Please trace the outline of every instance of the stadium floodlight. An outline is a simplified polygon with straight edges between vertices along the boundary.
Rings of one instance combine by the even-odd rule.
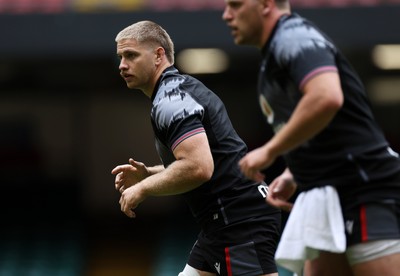
[[[379,68],[385,70],[395,70],[400,69],[400,45],[396,44],[385,44],[381,45],[376,45],[373,49],[372,54],[372,58],[375,65]]]
[[[191,48],[180,51],[177,56],[177,65],[179,69],[186,73],[191,74],[215,74],[224,72],[228,68],[229,64],[229,59],[227,54],[222,50],[214,48]]]

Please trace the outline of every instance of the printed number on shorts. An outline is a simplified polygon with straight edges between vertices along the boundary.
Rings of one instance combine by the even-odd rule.
[[[259,185],[258,187],[258,191],[260,192],[264,199],[265,198],[266,198],[268,194],[269,190],[268,191],[268,186],[263,185]]]

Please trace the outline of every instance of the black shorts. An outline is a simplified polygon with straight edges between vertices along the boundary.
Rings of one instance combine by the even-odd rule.
[[[251,220],[238,224],[232,225],[206,235],[203,231],[200,233],[197,240],[192,249],[189,257],[188,264],[196,269],[213,273],[222,276],[237,276],[241,275],[252,276],[277,272],[274,256],[280,236],[281,218],[281,213],[276,213],[270,215]]]
[[[380,180],[379,182],[359,183],[357,185],[339,186],[337,188],[340,199],[344,221],[345,231],[347,243],[347,247],[369,241],[373,241],[391,239],[400,239],[400,173],[392,177]]]
[[[400,200],[396,199],[383,199],[381,200],[373,201],[347,207],[346,206],[342,206],[347,243],[347,247],[353,245],[368,241],[391,239],[400,239]]]

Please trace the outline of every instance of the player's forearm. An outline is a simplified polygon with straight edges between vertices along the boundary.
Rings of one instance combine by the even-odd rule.
[[[201,172],[201,166],[195,163],[189,162],[186,160],[178,160],[169,165],[167,169],[160,170],[158,174],[154,174],[139,183],[147,196],[164,196],[180,194],[187,192],[196,188],[211,178],[211,174],[208,175]]]
[[[163,171],[166,168],[162,165],[155,165],[157,166],[147,167],[148,173],[149,171],[150,176],[156,174],[157,174]]]
[[[287,125],[270,140],[266,145],[269,151],[273,153],[273,156],[279,156],[288,152],[293,149],[298,147],[306,142],[311,139],[326,127],[332,117],[327,118],[322,121],[321,117],[313,122],[312,120],[307,120],[303,122],[297,122],[298,120]]]
[[[303,93],[302,97],[287,123],[271,140],[268,146],[273,153],[280,155],[289,151],[303,144],[315,136],[329,125],[329,124],[343,104],[344,98],[340,83],[339,75],[335,72],[326,72],[316,76],[307,82],[302,89]]]
[[[304,96],[293,113],[290,119],[287,123],[265,146],[276,156],[283,154],[307,142],[327,127],[340,108],[340,105],[333,104],[328,101],[310,96]]]

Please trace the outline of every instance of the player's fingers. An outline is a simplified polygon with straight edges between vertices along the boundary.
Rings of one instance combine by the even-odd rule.
[[[290,212],[292,210],[293,206],[293,204],[286,202],[281,202],[280,206],[279,208],[287,212]]]
[[[130,204],[125,203],[121,209],[127,216],[131,218],[135,218],[136,216],[135,211],[134,213],[134,208],[132,208],[128,205]]]
[[[127,215],[128,215],[127,210],[130,208],[127,208],[127,203],[124,197],[124,194],[122,194],[119,202],[120,204],[121,211]]]
[[[267,198],[267,203],[278,208],[288,212],[290,212],[293,206],[293,204],[279,198],[273,197],[270,195],[268,195]]]
[[[136,213],[133,211],[135,210],[131,208],[129,211],[129,215],[127,215],[131,218],[136,218]]]
[[[115,186],[115,188],[116,190],[121,192],[121,189],[125,188],[124,187],[124,185],[120,183],[116,183]]]
[[[279,204],[281,203],[275,200],[270,199],[272,198],[267,198],[267,203],[272,206],[277,207],[275,208],[281,209],[281,206],[283,205]]]
[[[265,175],[259,171],[254,169],[246,168],[243,171],[242,169],[243,174],[248,178],[257,182],[260,182],[264,180],[265,179]]]
[[[276,190],[277,183],[277,179],[275,179],[268,185],[269,189],[269,194],[273,196],[274,196],[274,194]]]
[[[112,168],[111,174],[116,174],[120,173],[122,169],[121,170],[121,166],[116,166],[113,170]]]
[[[144,163],[133,160],[135,159],[130,158],[129,161],[130,165],[131,165],[136,168],[140,167],[144,167]]]
[[[128,217],[133,218],[137,217],[136,216],[135,212],[133,211],[137,206],[137,204],[133,206],[130,204],[129,203],[126,197],[126,194],[122,193],[119,202],[121,207],[121,211],[125,213]]]
[[[111,172],[111,174],[117,174],[129,168],[131,166],[129,165],[119,165],[115,167]]]
[[[245,176],[249,179],[259,182],[264,180],[265,176],[256,169],[250,166],[248,161],[247,160],[246,156],[239,161],[239,165],[240,169]]]
[[[273,196],[271,192],[271,188],[270,191],[270,193],[268,194],[266,199],[268,203],[269,203],[274,206],[278,207],[279,202],[277,197]]]
[[[115,189],[118,190],[123,186],[123,173],[121,172],[118,174],[117,175],[115,179]]]

